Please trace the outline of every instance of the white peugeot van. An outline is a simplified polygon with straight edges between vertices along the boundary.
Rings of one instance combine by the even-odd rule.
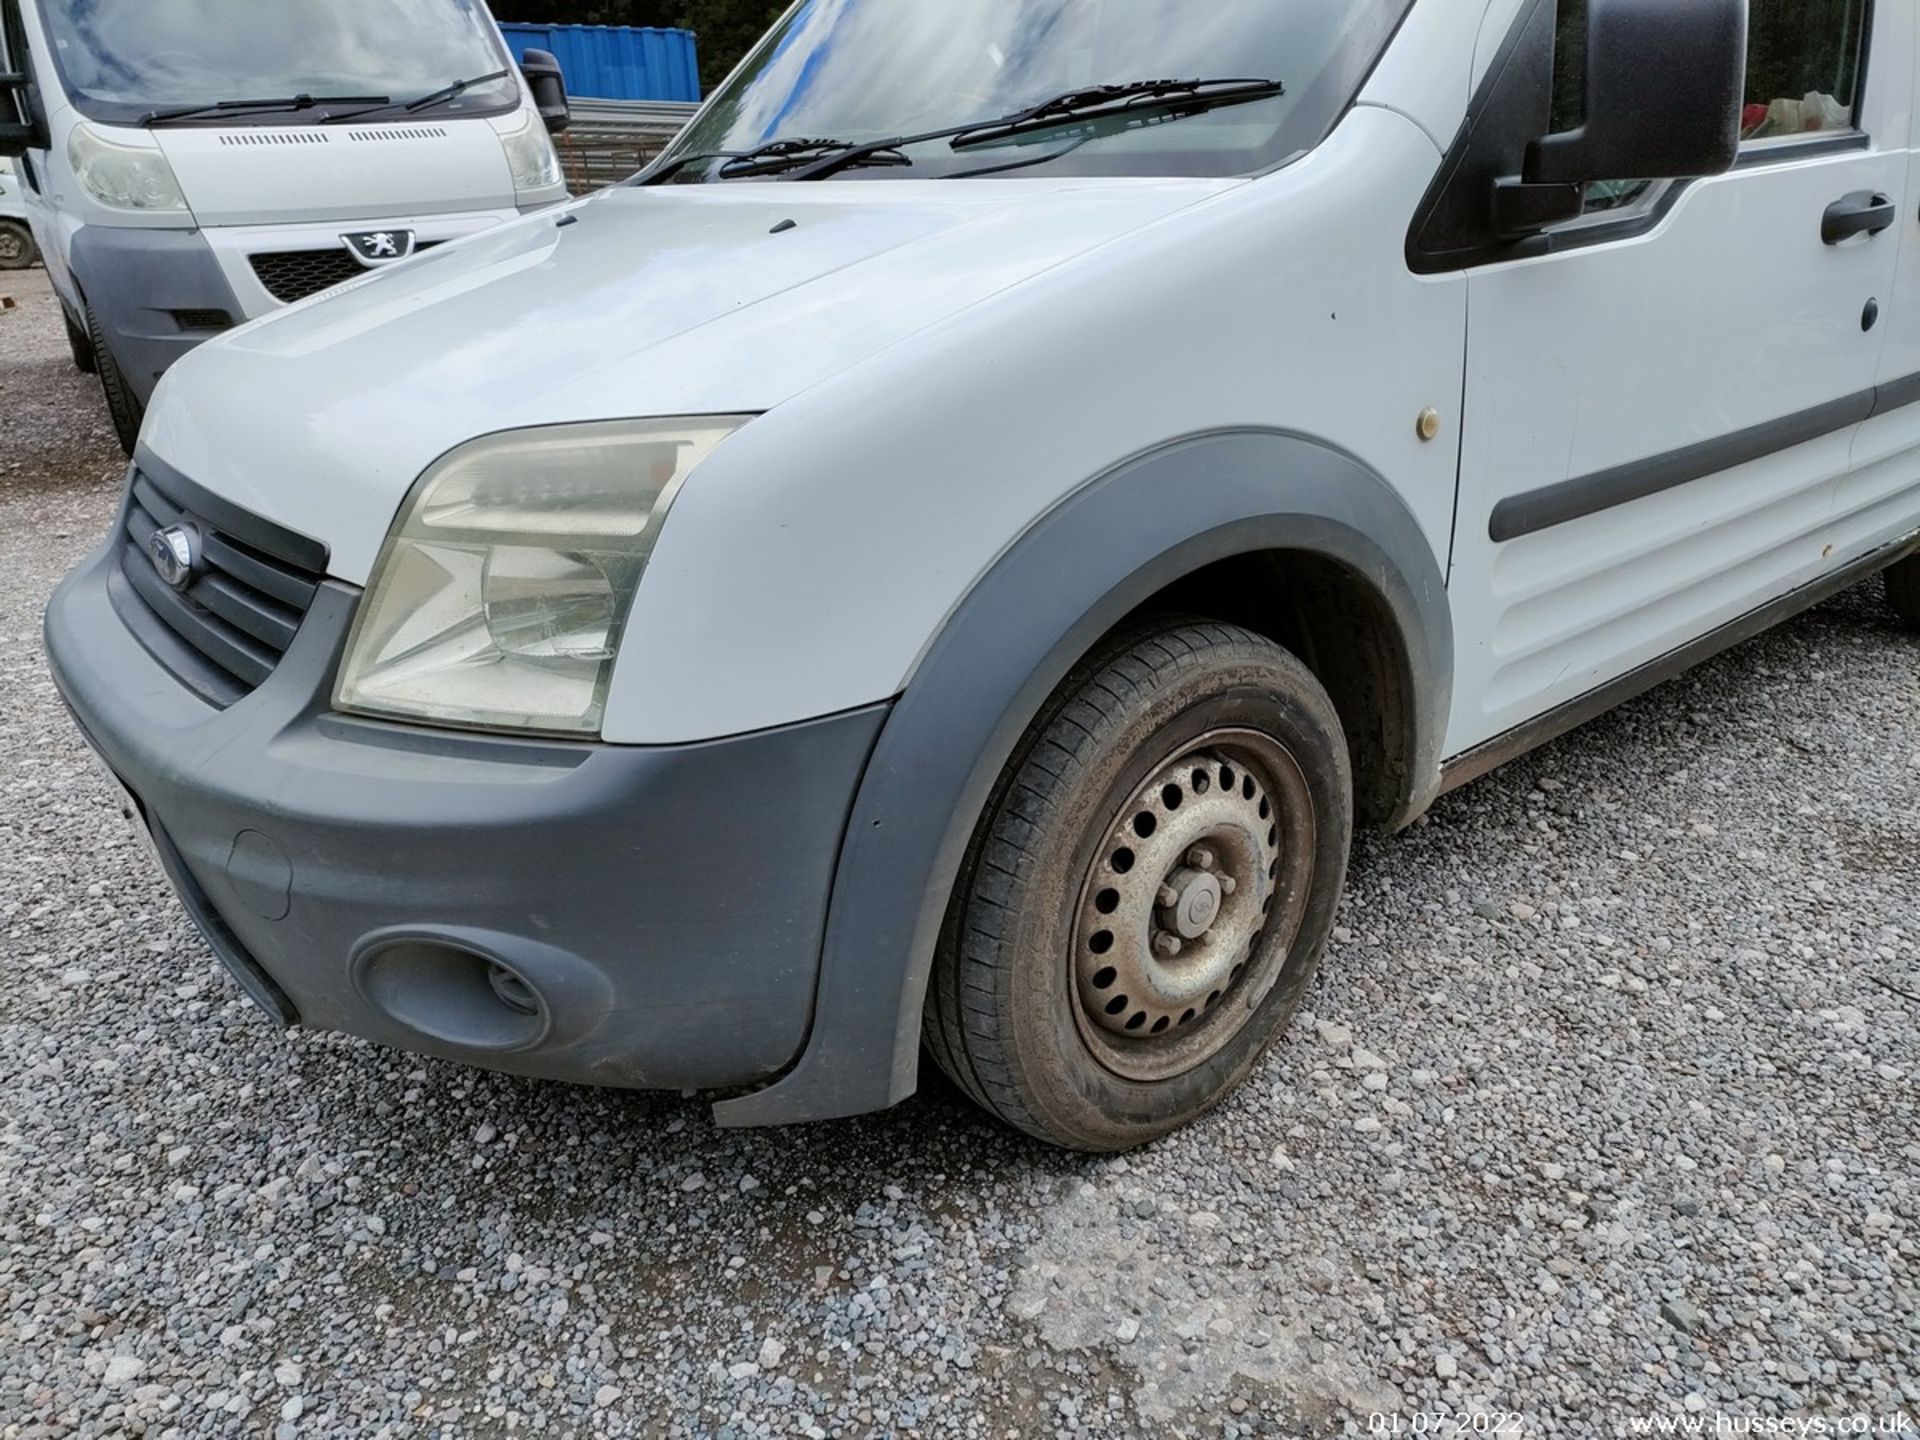
[[[1334,921],[1354,826],[1403,827],[1451,788],[1876,570],[1907,623],[1920,618],[1920,200],[1912,170],[1920,10],[1851,0],[1471,0],[800,0],[655,166],[627,187],[492,230],[206,344],[157,391],[114,531],[53,598],[46,632],[57,681],[221,960],[273,1017],[513,1072],[614,1086],[708,1089],[725,1124],[811,1120],[889,1106],[914,1091],[923,1049],[984,1107],[1040,1138],[1093,1151],[1134,1146],[1200,1113],[1239,1083],[1303,997]]]
[[[565,92],[552,58],[536,51],[523,80],[481,0],[0,0],[0,153],[16,156],[28,217],[64,308],[76,364],[99,375],[117,432],[130,454],[150,392],[167,367],[194,346],[244,321],[411,255],[565,198],[564,180],[547,129],[565,127]]]

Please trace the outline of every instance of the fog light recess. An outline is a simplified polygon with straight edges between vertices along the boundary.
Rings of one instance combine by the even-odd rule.
[[[539,1043],[550,1027],[549,1008],[536,984],[501,960],[449,941],[418,937],[389,940],[369,950],[360,960],[360,986],[369,1001],[400,1024],[447,1044],[480,1051],[513,1051]]]

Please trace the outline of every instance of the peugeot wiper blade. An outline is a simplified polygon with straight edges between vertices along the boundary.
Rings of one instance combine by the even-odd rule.
[[[304,94],[283,98],[232,99],[162,111],[151,112],[142,118],[141,125],[149,127],[198,116],[228,113],[269,113],[277,111],[299,112],[319,107],[338,105],[362,105],[383,106],[391,103],[388,96],[316,96]]]
[[[508,78],[514,73],[511,69],[501,69],[484,75],[454,81],[441,88],[406,102],[394,102],[386,97],[378,97],[371,101],[368,108],[341,115],[328,117],[328,123],[345,123],[365,115],[396,109],[408,114],[416,113],[457,99],[468,90]]]
[[[1212,80],[1148,80],[1090,87],[1063,93],[1025,111],[961,131],[949,143],[957,151],[993,144],[1014,137],[1067,125],[1148,112],[1164,112],[1165,118],[1176,119],[1229,105],[1254,102],[1286,94],[1282,81],[1267,79],[1216,79]]]

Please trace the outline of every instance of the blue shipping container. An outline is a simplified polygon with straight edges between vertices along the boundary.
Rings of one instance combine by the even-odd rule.
[[[554,53],[562,68],[570,94],[599,99],[695,102],[702,99],[694,33],[681,29],[589,26],[553,26],[503,22],[500,27],[516,60],[530,47]]]

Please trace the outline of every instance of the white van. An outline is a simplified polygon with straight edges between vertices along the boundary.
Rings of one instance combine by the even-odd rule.
[[[1136,1145],[1201,1112],[1240,1082],[1304,996],[1334,921],[1354,826],[1405,827],[1450,789],[1876,570],[1906,623],[1920,624],[1920,200],[1913,178],[1917,8],[1843,0],[1460,0],[802,0],[638,182],[486,233],[202,347],[160,385],[114,532],[53,598],[46,635],[58,683],[222,960],[276,1018],[537,1077],[717,1091],[725,1124],[811,1120],[889,1106],[914,1091],[923,1048],[983,1106],[1038,1137],[1095,1151]]]
[[[562,200],[566,187],[547,129],[565,127],[566,101],[557,66],[538,52],[523,79],[481,0],[0,0],[0,153],[17,157],[27,213],[65,311],[76,364],[99,373],[118,435],[130,452],[154,383],[188,349],[238,324],[429,248]]]
[[[0,270],[28,268],[38,260],[38,250],[27,219],[19,183],[9,160],[0,156]]]

